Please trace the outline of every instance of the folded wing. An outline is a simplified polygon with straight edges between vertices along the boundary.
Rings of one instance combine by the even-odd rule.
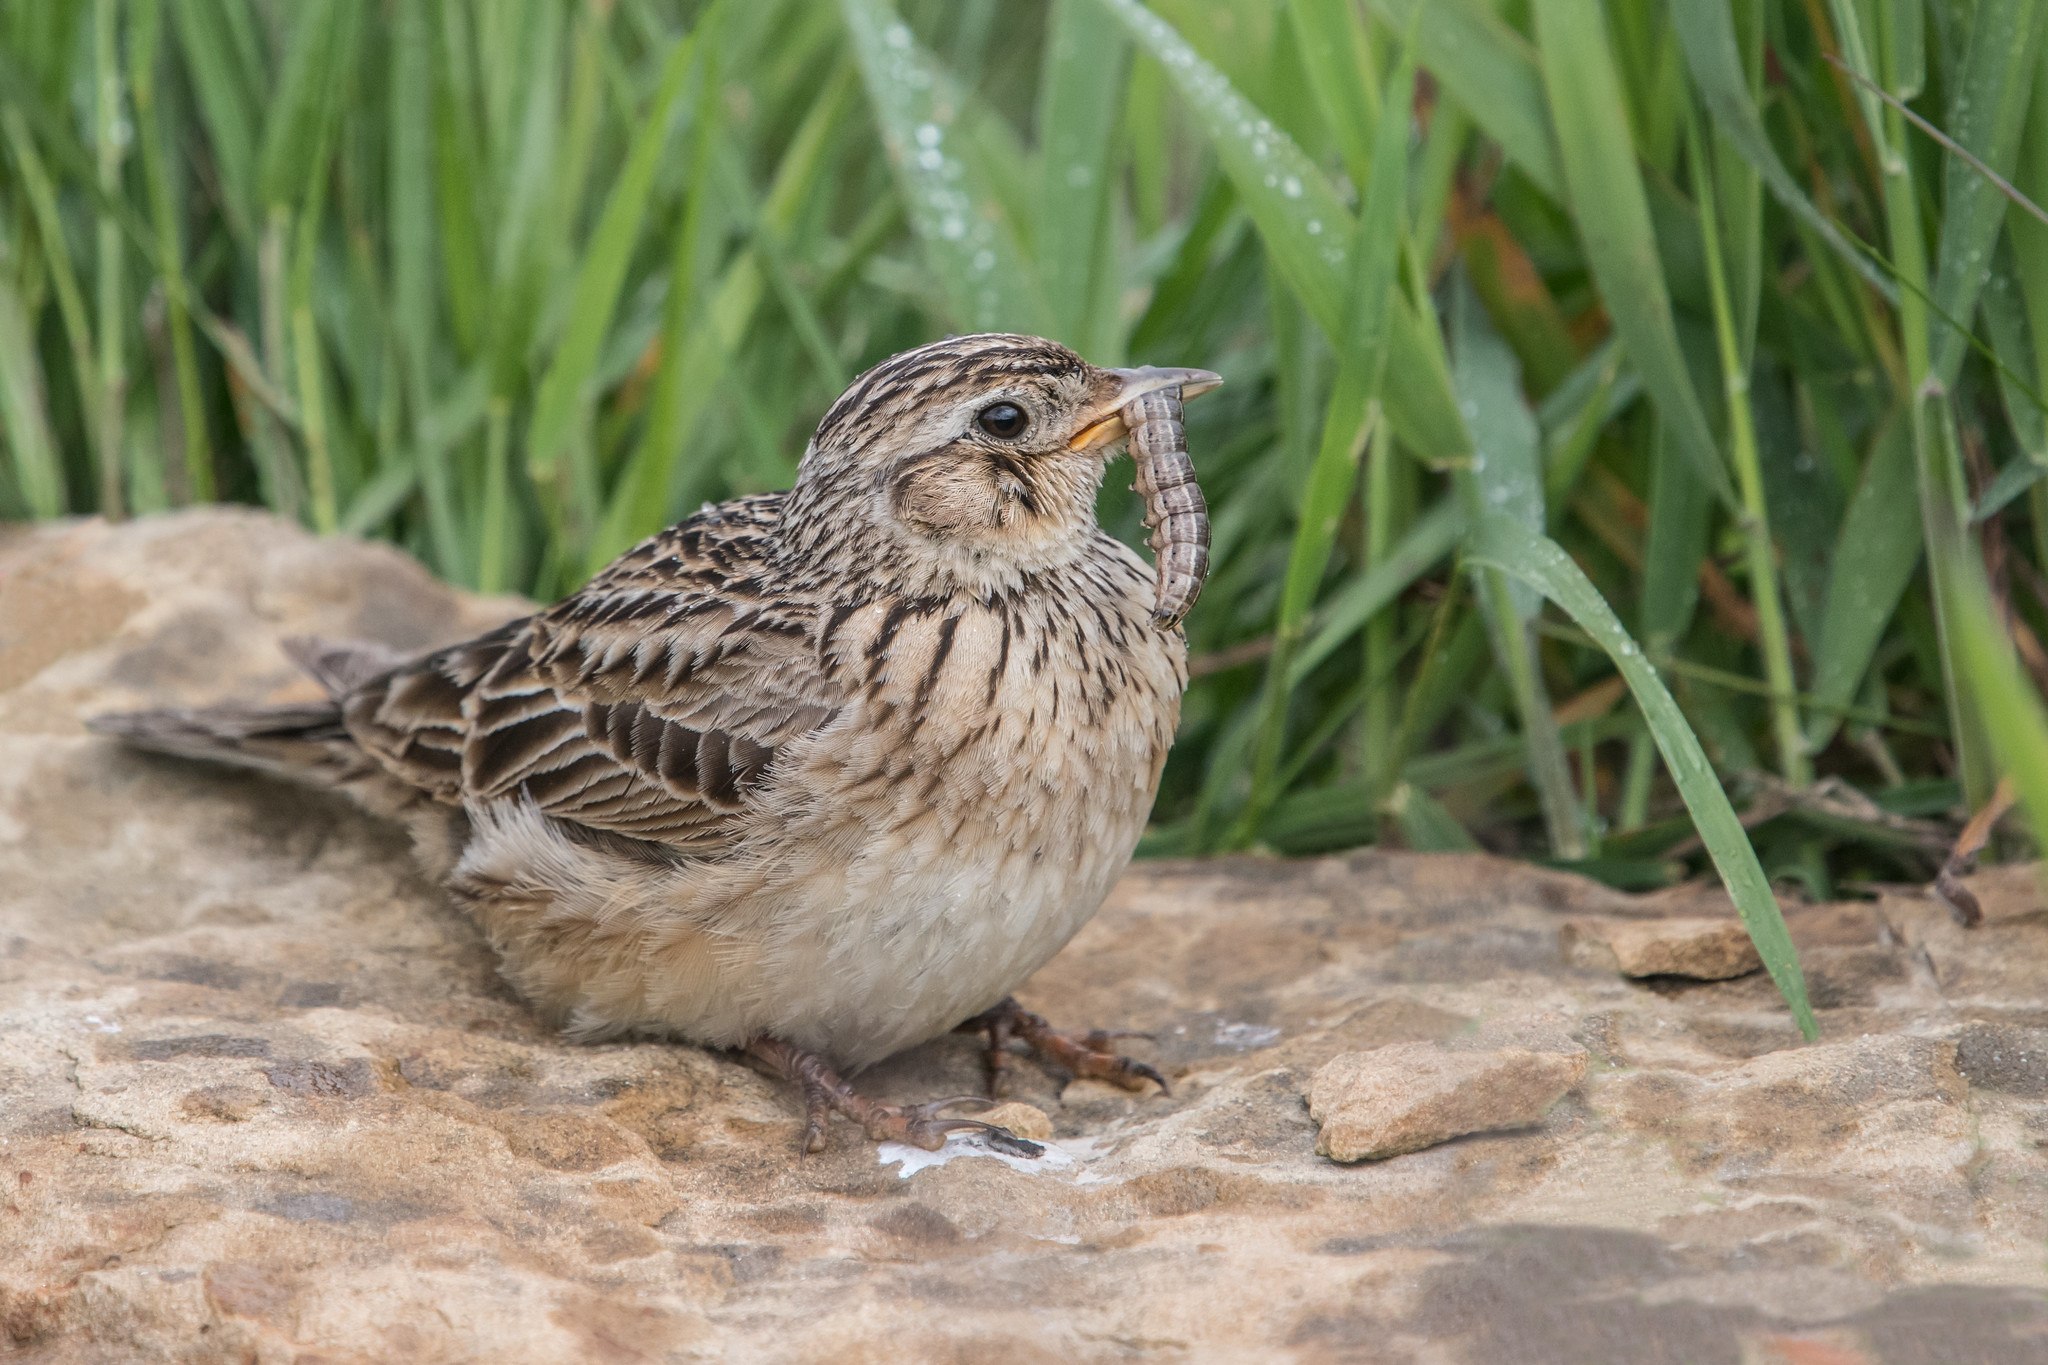
[[[730,843],[767,782],[782,746],[831,724],[845,698],[810,648],[811,610],[782,591],[768,558],[779,497],[770,495],[711,509],[632,550],[579,593],[543,613],[397,669],[349,694],[344,711],[352,735],[394,773],[452,803],[522,796],[555,818],[708,856]]]

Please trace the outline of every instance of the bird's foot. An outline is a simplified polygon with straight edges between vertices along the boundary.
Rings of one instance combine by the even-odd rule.
[[[818,1054],[763,1036],[747,1044],[745,1053],[800,1089],[804,1100],[805,1122],[799,1146],[805,1154],[823,1151],[827,1147],[830,1118],[835,1112],[859,1124],[872,1141],[896,1141],[934,1151],[943,1146],[949,1133],[977,1132],[997,1151],[1033,1158],[1043,1155],[1043,1148],[999,1126],[969,1118],[949,1116],[942,1111],[961,1103],[986,1104],[979,1096],[955,1096],[910,1106],[884,1104],[861,1095]]]
[[[1023,1008],[1014,998],[1007,998],[993,1008],[959,1025],[957,1031],[979,1031],[987,1034],[986,1063],[989,1096],[997,1097],[1010,1060],[1009,1041],[1020,1040],[1037,1060],[1065,1069],[1074,1077],[1104,1080],[1128,1090],[1141,1090],[1147,1083],[1156,1084],[1162,1093],[1171,1096],[1171,1086],[1163,1074],[1150,1065],[1115,1052],[1111,1046],[1117,1038],[1147,1036],[1137,1033],[1096,1030],[1077,1036],[1053,1028],[1045,1018]]]

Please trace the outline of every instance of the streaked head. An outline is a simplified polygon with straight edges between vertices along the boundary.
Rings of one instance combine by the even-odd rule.
[[[867,528],[890,530],[913,553],[920,548],[949,561],[963,557],[1026,569],[1069,556],[1093,528],[1095,497],[1106,465],[1128,434],[1120,413],[1140,394],[1173,385],[1190,397],[1221,382],[1209,371],[1099,368],[1054,341],[1018,334],[979,334],[946,339],[887,359],[856,379],[823,419],[798,475],[796,504],[816,514],[831,504],[841,515],[854,511]]]

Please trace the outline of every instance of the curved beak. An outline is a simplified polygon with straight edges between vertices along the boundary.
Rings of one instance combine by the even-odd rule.
[[[1123,439],[1129,432],[1122,413],[1129,404],[1142,395],[1165,388],[1178,387],[1184,399],[1190,399],[1217,387],[1224,381],[1220,375],[1203,369],[1143,366],[1132,368],[1110,369],[1103,372],[1119,380],[1119,387],[1096,409],[1095,420],[1082,427],[1069,444],[1075,451],[1090,451]]]

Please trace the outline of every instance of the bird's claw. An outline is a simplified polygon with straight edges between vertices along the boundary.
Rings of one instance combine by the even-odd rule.
[[[866,1130],[872,1140],[897,1140],[928,1150],[939,1150],[953,1132],[977,1133],[995,1150],[1030,1158],[1042,1156],[1045,1148],[1000,1126],[970,1118],[944,1115],[943,1110],[957,1104],[971,1104],[986,1107],[993,1101],[983,1096],[952,1096],[912,1106],[875,1106]]]
[[[1118,1054],[1090,1052],[1076,1069],[1076,1075],[1105,1080],[1131,1091],[1142,1090],[1147,1082],[1157,1085],[1163,1094],[1170,1096],[1172,1092],[1169,1081],[1153,1065]]]
[[[1128,1090],[1142,1090],[1147,1083],[1156,1084],[1164,1095],[1172,1095],[1171,1084],[1155,1066],[1115,1053],[1111,1045],[1120,1038],[1151,1038],[1142,1031],[1098,1029],[1077,1037],[1053,1028],[1046,1019],[1022,1008],[1014,999],[1007,999],[993,1009],[959,1027],[986,1031],[988,1044],[985,1056],[991,1098],[997,1094],[1008,1063],[1008,1042],[1013,1038],[1024,1042],[1036,1059],[1061,1067],[1075,1077],[1104,1080]]]
[[[799,1141],[799,1152],[806,1155],[823,1151],[828,1146],[830,1118],[835,1112],[857,1122],[872,1141],[898,1141],[930,1151],[938,1151],[953,1132],[977,1132],[993,1150],[1033,1159],[1043,1155],[1044,1148],[1001,1127],[980,1120],[946,1115],[943,1111],[958,1104],[988,1105],[991,1101],[981,1096],[956,1095],[907,1106],[884,1104],[861,1096],[819,1056],[768,1037],[749,1043],[746,1052],[801,1088],[805,1106],[805,1121]]]

